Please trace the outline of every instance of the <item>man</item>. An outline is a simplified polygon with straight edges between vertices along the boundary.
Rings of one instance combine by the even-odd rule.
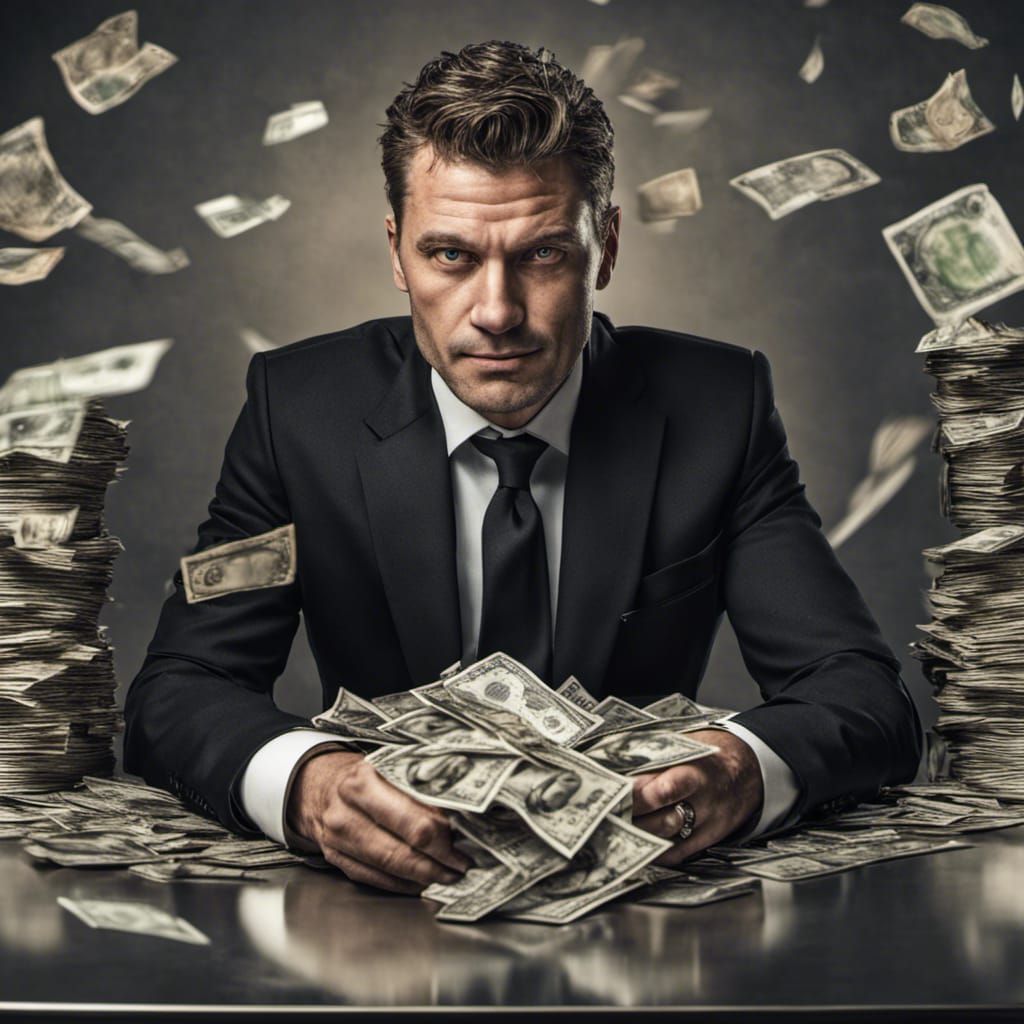
[[[409,298],[411,316],[378,320],[253,357],[246,401],[227,446],[221,476],[195,551],[295,523],[296,582],[187,605],[179,577],[126,702],[125,766],[244,834],[265,834],[314,850],[355,880],[406,893],[456,878],[469,864],[454,848],[444,816],[385,783],[359,754],[338,748],[271,700],[302,610],[328,705],[340,684],[368,698],[431,682],[448,666],[504,649],[556,686],[572,673],[592,692],[643,703],[674,690],[694,696],[723,610],[727,611],[765,703],[693,736],[720,748],[712,757],[636,778],[633,813],[639,826],[676,841],[661,861],[671,865],[728,836],[756,834],[913,776],[919,755],[918,722],[894,657],[823,535],[788,452],[765,356],[736,346],[648,328],[617,329],[593,308],[594,292],[609,285],[617,255],[622,211],[611,204],[613,128],[594,93],[545,51],[494,41],[443,54],[394,100],[381,141],[390,214],[386,220],[394,282]]]

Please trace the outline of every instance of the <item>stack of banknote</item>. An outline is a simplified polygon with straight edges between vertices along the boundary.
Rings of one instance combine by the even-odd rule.
[[[126,422],[106,416],[100,397],[145,387],[169,341],[127,346],[15,371],[0,389],[0,653],[0,791],[34,792],[63,788],[89,773],[109,773],[113,766],[112,737],[118,728],[111,646],[98,622],[121,543],[105,528],[103,512],[107,486],[121,474],[127,454]]]
[[[1024,672],[1021,668],[1020,609],[1024,589],[1024,421],[1024,330],[970,318],[936,328],[923,337],[917,351],[925,355],[925,370],[937,380],[932,400],[940,416],[935,446],[943,457],[940,497],[942,512],[967,534],[950,544],[924,550],[934,576],[925,600],[933,621],[919,627],[923,634],[911,647],[935,689],[940,710],[931,751],[933,771],[946,772],[986,793],[1009,799],[1024,799],[1024,772],[1019,755],[1024,749]]]

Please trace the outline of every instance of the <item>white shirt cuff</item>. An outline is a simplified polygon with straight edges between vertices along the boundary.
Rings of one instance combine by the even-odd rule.
[[[727,718],[716,720],[716,725],[734,734],[752,748],[759,764],[762,778],[764,796],[761,814],[753,830],[744,835],[744,839],[752,839],[781,827],[790,814],[799,796],[799,786],[792,770],[770,746],[742,725]]]
[[[337,741],[324,731],[300,728],[286,732],[268,741],[252,756],[240,780],[239,795],[244,812],[265,835],[283,845],[289,845],[285,837],[285,816],[289,785],[296,767],[309,751],[318,746],[325,745],[338,746]]]

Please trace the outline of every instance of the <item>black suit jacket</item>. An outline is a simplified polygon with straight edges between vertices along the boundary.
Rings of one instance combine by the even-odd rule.
[[[570,442],[552,685],[573,673],[597,697],[613,693],[639,704],[674,690],[695,694],[723,611],[729,613],[747,667],[766,701],[735,719],[769,744],[791,766],[801,790],[796,812],[832,807],[914,774],[920,754],[919,723],[892,652],[820,529],[820,519],[808,502],[773,399],[769,364],[762,353],[674,332],[639,327],[617,328],[595,313]],[[177,573],[147,656],[126,697],[125,768],[177,793],[237,831],[250,831],[231,794],[250,757],[265,741],[305,721],[279,710],[271,698],[302,613],[328,706],[340,685],[370,697],[427,683],[461,656],[453,504],[443,425],[408,317],[381,319],[253,356],[247,376],[247,399],[227,444],[220,479],[195,551],[295,522],[297,541],[296,583],[188,605]]]

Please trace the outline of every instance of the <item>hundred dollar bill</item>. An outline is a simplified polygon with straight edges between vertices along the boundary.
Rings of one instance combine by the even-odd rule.
[[[262,534],[222,544],[183,557],[180,562],[187,603],[194,603],[222,597],[233,593],[293,584],[296,574],[296,537],[294,524],[288,524]]]
[[[588,767],[583,760],[560,765],[521,765],[506,781],[496,798],[499,803],[515,811],[530,830],[564,857],[572,857],[580,850],[600,824],[632,791],[632,781]]]
[[[171,339],[160,339],[115,347],[71,358],[20,369],[11,374],[0,390],[0,410],[21,409],[36,405],[73,399],[131,393],[148,387],[163,356],[173,343]]]
[[[444,683],[445,690],[459,696],[465,696],[478,703],[490,707],[509,711],[520,717],[547,739],[567,745],[572,743],[601,721],[597,716],[579,707],[554,692],[524,666],[501,652],[497,652],[450,677]]]
[[[173,915],[161,908],[138,902],[77,899],[58,896],[57,903],[91,928],[113,930],[173,940],[196,945],[210,945],[210,939],[198,929],[183,918]]]
[[[164,251],[144,240],[128,227],[116,220],[99,218],[88,215],[77,226],[76,233],[121,258],[137,271],[152,274],[163,274],[172,273],[189,266],[190,260],[182,248]]]
[[[126,101],[147,82],[177,62],[177,56],[154,44],[147,43],[140,49],[138,45],[137,11],[129,10],[104,21],[91,33],[53,54],[52,59],[57,63],[66,86],[73,99],[90,114],[99,114]]]
[[[341,686],[332,707],[312,718],[312,723],[316,727],[340,734],[344,738],[386,744],[405,743],[404,737],[391,735],[381,731],[381,727],[389,723],[389,719],[371,703]]]
[[[272,220],[276,220],[285,213],[292,203],[281,195],[274,195],[264,200],[260,200],[228,194],[196,205],[195,210],[215,233],[223,238],[230,238]]]
[[[944,419],[942,423],[942,432],[952,445],[965,446],[1019,429],[1024,420],[1024,410],[1014,410],[1002,413],[952,416]]]
[[[816,201],[826,201],[841,197],[877,184],[881,179],[874,171],[842,149],[828,149],[807,153],[753,169],[730,180],[732,186],[762,207],[774,221]]]
[[[90,212],[92,206],[74,190],[60,174],[46,142],[43,118],[35,117],[0,135],[0,227],[35,242],[46,240],[58,231],[72,227]]]
[[[322,101],[311,101],[291,104],[291,109],[269,116],[262,142],[265,147],[286,142],[324,127],[328,122],[328,116]]]
[[[599,702],[586,690],[575,676],[570,675],[555,692],[579,707],[589,712],[594,710]]]
[[[982,112],[971,95],[965,71],[961,69],[947,76],[942,86],[928,99],[893,112],[889,124],[891,140],[897,149],[909,152],[932,152],[949,151],[994,131],[996,127]]]
[[[45,279],[56,265],[63,258],[65,251],[64,247],[51,247],[49,248],[8,248],[0,249],[0,284],[16,286]]]
[[[696,171],[692,168],[685,168],[655,178],[639,186],[637,191],[640,220],[646,222],[662,221],[695,214],[702,208],[702,200]]]
[[[85,415],[85,407],[83,401],[66,401],[37,405],[30,408],[0,413],[0,457],[15,453],[21,453],[54,462],[67,463],[70,459],[79,435]]]
[[[1011,109],[1015,120],[1019,121],[1024,108],[1024,87],[1021,82],[1019,75],[1014,74],[1011,89]]]
[[[385,780],[424,803],[456,810],[479,812],[486,810],[505,781],[521,760],[516,756],[466,755],[458,752],[424,756],[414,747],[394,748],[385,747],[367,756],[367,760]]]
[[[613,817],[604,820],[587,843],[562,870],[547,877],[501,907],[502,916],[544,923],[566,923],[631,889],[643,885],[645,880],[639,872],[672,846],[670,842]]]
[[[978,49],[988,45],[988,40],[975,34],[961,15],[948,7],[930,3],[914,3],[902,17],[901,22],[914,28],[933,39],[951,39],[971,49]]]
[[[1024,288],[1024,248],[1002,209],[985,184],[974,184],[962,188],[883,230],[885,240],[919,302],[937,324],[956,323],[999,300]]]
[[[690,739],[676,732],[652,729],[632,731],[605,737],[587,747],[585,755],[612,771],[627,775],[631,775],[654,771],[699,759],[718,752],[719,748],[713,745]]]
[[[61,544],[69,538],[73,532],[80,506],[76,505],[67,510],[56,513],[24,512],[15,519],[11,530],[16,548],[27,549],[43,549]]]
[[[820,36],[817,36],[807,57],[798,72],[799,77],[808,84],[813,84],[821,75],[825,66],[824,54],[820,42]]]

